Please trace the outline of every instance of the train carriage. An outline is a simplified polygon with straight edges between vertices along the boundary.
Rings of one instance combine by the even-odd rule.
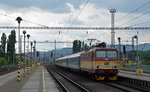
[[[66,56],[56,59],[56,65],[59,66],[71,69],[76,70],[80,70],[80,54],[83,52],[78,52],[80,53],[76,53],[71,55]]]

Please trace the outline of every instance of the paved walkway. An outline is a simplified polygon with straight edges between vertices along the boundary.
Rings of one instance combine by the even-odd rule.
[[[137,79],[141,80],[148,81],[150,82],[150,74],[146,73],[141,74],[143,75],[137,75],[136,72],[126,71],[121,70],[118,74],[118,76],[121,76],[130,78]]]
[[[44,67],[39,67],[33,74],[29,80],[27,81],[23,87],[20,92],[59,92],[58,88],[57,88],[55,83],[53,79],[51,77],[47,71]]]
[[[26,77],[23,77],[23,74],[21,74],[21,81],[17,81],[17,71],[11,72],[11,73],[0,76],[0,92],[60,92],[55,83],[55,82],[49,74],[47,70],[42,66],[39,66],[35,71],[31,73],[26,75]],[[21,73],[23,72],[23,70],[21,70]]]
[[[0,77],[0,87],[9,81],[15,78],[17,79],[17,71],[12,72],[1,76]],[[23,68],[21,71],[22,74],[23,70]]]

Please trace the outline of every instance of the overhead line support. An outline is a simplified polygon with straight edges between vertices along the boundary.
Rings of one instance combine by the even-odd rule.
[[[26,26],[22,27],[21,25],[20,29],[43,29],[47,30],[45,29],[56,30],[110,30],[113,28],[111,27],[24,27]],[[150,30],[150,27],[115,27],[112,29],[117,30]],[[0,26],[0,29],[18,29],[18,27],[16,26]]]

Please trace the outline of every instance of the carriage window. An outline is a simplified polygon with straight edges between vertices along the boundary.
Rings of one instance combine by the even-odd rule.
[[[107,51],[107,57],[116,57],[117,55],[116,56],[116,51]]]
[[[106,52],[104,51],[97,51],[96,53],[96,57],[106,57]]]

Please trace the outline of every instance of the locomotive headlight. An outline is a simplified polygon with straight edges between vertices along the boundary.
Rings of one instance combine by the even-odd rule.
[[[97,69],[101,69],[101,66],[99,65],[97,65]]]

